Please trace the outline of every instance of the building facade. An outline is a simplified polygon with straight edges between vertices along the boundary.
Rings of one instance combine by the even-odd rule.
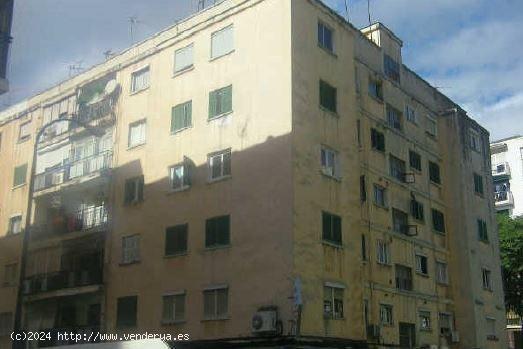
[[[1,223],[9,229],[0,242],[6,278],[13,278],[12,287],[3,287],[0,308],[4,334],[10,333],[18,286],[21,291],[24,330],[124,333],[151,333],[188,334],[193,347],[257,346],[295,345],[345,347],[504,348],[504,312],[487,131],[468,117],[462,109],[402,64],[400,40],[380,22],[359,31],[318,0],[225,0],[180,22],[99,65],[2,113],[2,167],[3,171]],[[26,254],[21,252],[22,234],[29,234]],[[54,340],[30,344],[36,346],[68,344]],[[36,161],[31,158],[36,143]]]

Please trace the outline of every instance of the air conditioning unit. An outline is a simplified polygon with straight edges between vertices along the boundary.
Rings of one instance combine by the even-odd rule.
[[[457,331],[452,331],[451,334],[450,338],[453,343],[458,343],[460,340],[459,332]]]
[[[257,312],[253,316],[251,325],[253,333],[258,334],[276,334],[278,331],[278,320],[277,307],[273,306],[259,308]]]
[[[377,339],[380,337],[380,327],[377,325],[372,324],[367,326],[367,336],[372,338]]]

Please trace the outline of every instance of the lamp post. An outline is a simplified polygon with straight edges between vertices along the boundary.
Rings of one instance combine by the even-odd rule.
[[[28,200],[24,230],[23,235],[19,277],[17,297],[14,321],[14,333],[16,334],[20,333],[22,325],[23,292],[23,288],[25,276],[25,272],[27,261],[27,254],[30,237],[30,230],[32,211],[34,184],[38,146],[41,137],[48,128],[54,124],[66,122],[72,123],[85,128],[89,132],[96,136],[100,136],[103,135],[103,131],[96,127],[91,126],[74,118],[60,118],[52,121],[44,125],[36,134],[33,149],[33,153],[29,177]],[[24,340],[16,340],[16,336],[12,343],[12,349],[21,349],[25,348]]]

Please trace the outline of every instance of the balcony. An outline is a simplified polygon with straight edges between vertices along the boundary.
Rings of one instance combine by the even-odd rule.
[[[89,286],[100,285],[102,284],[103,276],[102,268],[97,266],[92,268],[73,271],[60,271],[51,273],[35,275],[24,280],[23,289],[25,296],[30,296],[50,292],[84,287]]]
[[[497,177],[501,177],[505,178],[510,177],[511,171],[510,173],[510,168],[509,163],[506,162],[492,166],[492,175],[496,181]]]
[[[108,215],[106,205],[101,205],[79,210],[71,214],[62,214],[51,217],[48,217],[47,221],[52,223],[48,223],[34,226],[31,231],[31,235],[32,239],[36,240],[56,235],[64,235],[71,234],[75,232],[100,231],[105,229],[108,221]]]
[[[494,197],[495,203],[496,208],[499,208],[507,206],[513,205],[514,203],[512,192],[507,190],[508,191],[499,191],[494,193]]]
[[[105,151],[64,165],[48,169],[46,171],[35,176],[34,191],[36,192],[64,184],[71,183],[81,182],[83,178],[111,168],[112,166],[112,151]]]

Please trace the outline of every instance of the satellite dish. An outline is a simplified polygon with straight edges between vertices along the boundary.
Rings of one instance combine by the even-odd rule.
[[[113,80],[108,81],[105,87],[104,91],[106,95],[109,95],[113,93],[116,89],[118,84],[117,83],[115,79],[111,79]]]

